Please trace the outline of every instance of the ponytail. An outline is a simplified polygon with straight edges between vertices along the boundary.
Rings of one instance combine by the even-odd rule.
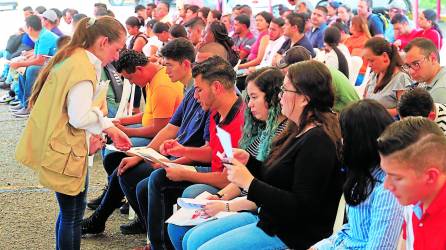
[[[123,25],[113,17],[104,16],[97,19],[93,18],[84,18],[80,20],[76,26],[74,33],[70,42],[65,46],[59,50],[43,68],[39,74],[34,84],[29,101],[29,107],[32,108],[36,101],[50,72],[54,66],[70,56],[71,56],[76,49],[81,48],[86,49],[92,47],[98,38],[102,36],[108,37],[110,43],[116,41],[124,35],[126,31]]]
[[[389,66],[388,66],[384,76],[381,81],[377,83],[375,88],[374,93],[381,91],[392,79],[395,68],[402,66],[403,62],[399,54],[397,47],[387,41],[383,38],[379,37],[373,37],[366,42],[364,48],[369,48],[374,54],[379,56],[385,53],[388,55],[390,62]]]
[[[338,60],[338,67],[339,71],[343,73],[348,79],[349,77],[349,72],[348,63],[345,56],[339,49],[337,46],[338,45],[330,45],[329,43],[329,46],[333,49],[337,56]]]
[[[436,12],[434,10],[430,9],[427,9],[422,12],[426,20],[431,21],[433,29],[435,29],[439,34],[441,40],[443,37],[442,32],[437,22],[436,23],[437,16]]]

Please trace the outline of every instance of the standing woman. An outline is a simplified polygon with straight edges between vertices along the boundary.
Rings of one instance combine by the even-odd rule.
[[[442,41],[443,37],[442,32],[439,26],[436,22],[437,16],[434,10],[430,9],[425,9],[419,16],[418,20],[418,24],[422,30],[417,34],[417,37],[422,37],[428,39],[430,39],[434,43],[438,50],[440,50],[442,46]]]
[[[32,108],[30,116],[16,149],[16,157],[18,161],[38,172],[39,180],[42,185],[55,191],[60,210],[56,225],[56,249],[80,249],[81,230],[80,225],[86,205],[86,194],[88,185],[87,172],[87,155],[92,154],[103,145],[98,136],[103,132],[110,136],[116,147],[122,150],[127,150],[132,146],[128,137],[107,119],[98,108],[98,99],[108,86],[98,83],[102,68],[118,58],[120,49],[125,45],[125,28],[115,19],[111,17],[85,18],[78,23],[70,43],[61,49],[49,62],[43,69],[35,83],[29,103]]]

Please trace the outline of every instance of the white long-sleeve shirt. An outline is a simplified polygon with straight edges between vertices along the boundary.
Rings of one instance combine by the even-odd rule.
[[[105,90],[103,88],[109,87],[99,84],[93,94],[93,83],[89,81],[81,81],[73,86],[68,93],[67,100],[67,105],[69,122],[74,128],[86,130],[88,148],[89,146],[89,139],[91,134],[101,134],[103,130],[114,126],[111,120],[105,117],[98,107],[93,107],[93,102],[100,92]],[[102,63],[95,55],[88,51],[87,50],[87,55],[90,62],[94,65],[96,72],[98,81],[100,80],[102,68]]]

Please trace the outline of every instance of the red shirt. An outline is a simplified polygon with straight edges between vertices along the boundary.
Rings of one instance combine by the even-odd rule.
[[[446,183],[435,198],[432,203],[422,215],[420,219],[412,212],[412,224],[414,239],[414,250],[435,250],[446,249]],[[404,223],[403,228],[403,238],[406,239],[406,226]],[[422,203],[421,205],[420,204],[422,210]]]
[[[241,97],[238,97],[237,101],[236,101],[223,121],[220,121],[220,115],[216,111],[212,111],[210,115],[210,121],[209,126],[210,138],[209,145],[212,150],[212,157],[211,164],[212,172],[220,172],[224,169],[221,161],[219,157],[217,156],[217,152],[223,153],[224,151],[216,132],[216,125],[228,132],[231,136],[232,147],[238,147],[238,143],[242,135],[242,129],[244,122],[244,112],[245,106],[243,101]]]
[[[408,34],[404,34],[400,36],[395,37],[396,40],[400,40],[401,42],[401,44],[400,49],[403,50],[407,45],[410,41],[417,37],[417,34],[420,32],[415,29],[414,29]]]
[[[442,39],[438,31],[432,28],[428,30],[420,30],[417,35],[417,37],[421,37],[426,38],[430,40],[434,43],[438,50],[440,50],[442,46]]]

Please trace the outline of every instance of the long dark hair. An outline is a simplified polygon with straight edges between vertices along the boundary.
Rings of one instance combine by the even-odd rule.
[[[427,9],[422,12],[425,18],[429,21],[431,21],[433,27],[439,34],[442,39],[443,37],[443,35],[441,30],[437,22],[436,23],[437,16],[436,12],[434,10],[430,9]]]
[[[348,79],[349,76],[349,70],[347,60],[343,53],[339,50],[338,46],[341,38],[341,34],[338,28],[334,27],[329,27],[325,29],[324,38],[324,42],[332,48],[336,54],[338,59],[338,67],[339,71],[343,73]]]
[[[380,167],[380,158],[377,146],[377,139],[387,126],[393,122],[394,120],[385,108],[375,100],[366,99],[357,102],[350,105],[343,110],[340,115],[340,123],[343,141],[343,163],[347,170],[346,181],[343,188],[344,196],[347,204],[353,206],[357,205],[366,200],[371,193],[377,181],[372,175],[373,171]]]
[[[379,37],[373,37],[367,41],[364,47],[370,49],[375,55],[380,56],[385,53],[388,55],[390,62],[389,66],[388,66],[384,76],[381,81],[377,83],[375,88],[374,93],[381,91],[392,79],[395,68],[400,68],[403,64],[403,62],[396,47],[383,38]]]
[[[301,133],[308,124],[315,123],[319,125],[329,137],[336,147],[338,157],[340,160],[340,154],[341,148],[340,144],[341,134],[337,115],[332,110],[335,98],[330,71],[323,63],[313,60],[294,63],[289,67],[287,76],[297,91],[309,98],[308,104],[304,108],[300,117],[299,123],[289,122],[285,132],[281,133],[273,142],[271,155],[267,162],[267,166],[271,164],[287,150],[297,135]]]
[[[228,59],[231,65],[233,66],[237,65],[239,58],[238,54],[231,48],[234,44],[232,40],[228,35],[228,32],[224,24],[218,21],[213,21],[209,26],[209,32],[213,32],[212,33],[216,42],[220,44],[225,47],[225,48],[228,52]]]

